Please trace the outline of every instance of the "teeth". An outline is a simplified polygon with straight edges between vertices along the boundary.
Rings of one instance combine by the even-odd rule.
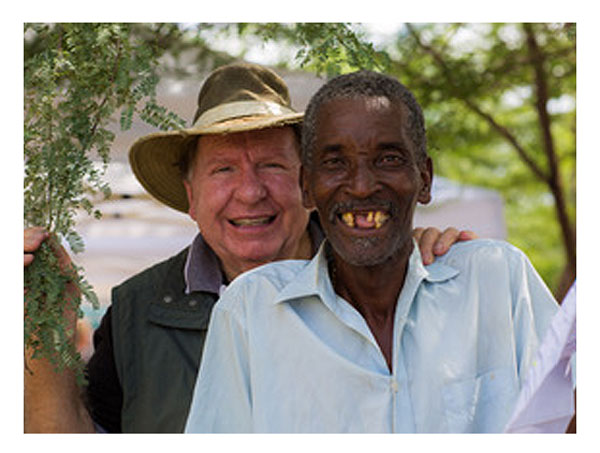
[[[269,222],[270,218],[268,217],[262,217],[264,218],[246,219],[242,219],[232,220],[232,224],[233,223],[238,226],[252,226],[266,224]]]
[[[379,229],[389,219],[389,215],[382,211],[369,211],[366,216],[362,215],[359,224],[359,228],[372,228]],[[341,215],[342,221],[348,226],[352,228],[356,227],[357,222],[356,221],[355,214],[351,212],[346,212]]]
[[[381,211],[377,211],[374,216],[375,226],[376,229],[380,228],[387,220],[390,216]]]
[[[355,215],[350,212],[347,212],[342,215],[342,219],[346,225],[350,227],[354,227],[355,225],[354,216]]]

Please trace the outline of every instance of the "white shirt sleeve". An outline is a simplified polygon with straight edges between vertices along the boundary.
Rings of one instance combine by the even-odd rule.
[[[505,428],[505,432],[514,433],[548,433],[553,432],[564,433],[574,413],[574,405],[573,390],[575,385],[574,380],[574,366],[576,343],[576,292],[573,286],[554,317],[534,360],[518,399],[511,419]]]

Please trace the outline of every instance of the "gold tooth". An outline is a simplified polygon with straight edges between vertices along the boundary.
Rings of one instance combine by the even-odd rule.
[[[374,217],[375,223],[375,228],[377,229],[381,227],[389,217],[388,215],[378,210],[375,214],[375,219]]]
[[[342,219],[346,225],[351,226],[349,227],[354,227],[355,225],[354,217],[353,213],[349,212],[347,212],[342,215]]]
[[[367,222],[372,222],[373,220],[374,215],[372,211],[369,211],[368,215],[367,216]]]

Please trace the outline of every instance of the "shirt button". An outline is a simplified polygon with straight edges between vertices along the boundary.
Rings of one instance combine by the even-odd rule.
[[[193,307],[197,305],[197,301],[194,299],[193,299],[189,301],[188,304],[191,307]]]
[[[397,393],[399,389],[399,386],[397,381],[396,380],[392,380],[391,383],[391,388],[394,393]]]
[[[168,304],[172,302],[173,298],[171,297],[173,296],[168,295],[164,296],[163,301]]]

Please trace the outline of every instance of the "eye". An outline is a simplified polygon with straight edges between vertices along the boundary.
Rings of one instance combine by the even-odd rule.
[[[263,168],[272,169],[285,169],[286,167],[282,164],[278,162],[268,162],[261,164],[262,169]]]
[[[377,160],[377,164],[386,167],[393,167],[393,168],[405,165],[407,164],[408,160],[406,155],[402,153],[398,152],[386,152],[381,155]]]
[[[396,155],[388,154],[389,155],[384,155],[381,159],[382,162],[387,163],[396,163],[401,161],[400,157]]]
[[[326,170],[336,170],[342,168],[344,165],[344,160],[342,157],[333,155],[335,156],[329,156],[322,159],[320,163],[320,166]]]
[[[217,166],[219,167],[215,167],[211,172],[213,174],[224,174],[229,173],[233,171],[233,167],[231,166]]]

